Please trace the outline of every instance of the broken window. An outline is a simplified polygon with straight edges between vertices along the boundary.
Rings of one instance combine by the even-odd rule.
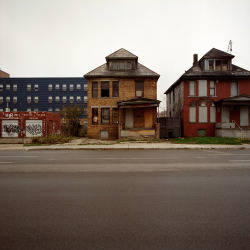
[[[112,85],[113,89],[112,87],[113,92],[112,95],[114,97],[119,97],[119,82],[117,81],[116,81],[112,82],[113,87]]]
[[[217,71],[221,71],[222,69],[221,60],[215,60],[215,70]]]
[[[135,82],[135,96],[138,97],[143,97],[144,91],[144,83],[142,82]]]
[[[92,124],[98,124],[98,108],[92,108]]]
[[[109,82],[108,81],[105,81],[101,82],[101,97],[109,97]]]
[[[210,81],[210,96],[215,96],[215,82],[214,81]]]
[[[213,71],[214,69],[214,60],[209,60],[209,71]]]
[[[113,123],[118,123],[119,115],[118,108],[113,108]]]
[[[92,97],[94,98],[98,98],[98,82],[92,82]]]
[[[228,61],[227,60],[223,60],[222,65],[222,70],[228,70]]]
[[[110,109],[108,108],[102,108],[101,111],[101,120],[102,124],[109,124],[110,120]]]

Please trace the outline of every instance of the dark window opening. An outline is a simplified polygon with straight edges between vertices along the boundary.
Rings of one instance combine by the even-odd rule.
[[[101,82],[101,97],[109,97],[109,82],[108,82],[104,81],[106,82]]]
[[[94,98],[98,98],[98,82],[92,82],[92,97]]]
[[[115,97],[119,97],[119,83],[120,82],[117,81],[113,82],[113,91],[112,96]]]
[[[142,82],[136,82],[135,85],[135,96],[138,97],[143,97],[144,93],[144,83]]]
[[[98,124],[98,108],[92,108],[92,124]]]

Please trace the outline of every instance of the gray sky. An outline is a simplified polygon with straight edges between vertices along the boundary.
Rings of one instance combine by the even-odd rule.
[[[233,63],[250,71],[250,0],[244,0],[111,0],[0,0],[0,68],[9,73],[13,77],[79,77],[104,63],[106,56],[123,47],[138,56],[140,63],[161,75],[158,84],[158,98],[159,100],[166,89],[189,68],[192,66],[193,54],[198,53],[199,59],[213,47],[227,52],[229,40],[233,42],[233,55],[236,56]]]

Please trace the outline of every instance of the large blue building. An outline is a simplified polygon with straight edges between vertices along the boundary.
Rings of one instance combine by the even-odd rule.
[[[38,111],[59,112],[61,107],[77,104],[82,107],[87,107],[87,81],[82,77],[73,77],[67,78],[61,77],[63,78],[0,78],[0,111],[6,111],[6,108],[9,107],[10,111]],[[83,118],[87,117],[86,112]]]

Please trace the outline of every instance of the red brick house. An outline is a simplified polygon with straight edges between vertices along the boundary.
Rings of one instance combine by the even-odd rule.
[[[173,117],[177,116],[181,117],[182,127],[182,133],[184,137],[207,136],[230,137],[239,137],[250,138],[250,128],[249,123],[250,113],[250,72],[237,66],[232,63],[233,55],[224,52],[217,49],[213,48],[198,61],[198,55],[194,54],[193,66],[187,71],[175,82],[171,86],[165,93],[167,98],[167,117]]]
[[[147,68],[138,62],[138,57],[125,49],[120,49],[106,57],[106,63],[84,75],[84,78],[87,79],[88,91],[87,89],[88,103],[87,111],[88,113],[88,137],[92,138],[115,139],[125,137],[134,137],[147,136],[158,137],[157,110],[160,101],[157,100],[157,80],[161,76]]]

